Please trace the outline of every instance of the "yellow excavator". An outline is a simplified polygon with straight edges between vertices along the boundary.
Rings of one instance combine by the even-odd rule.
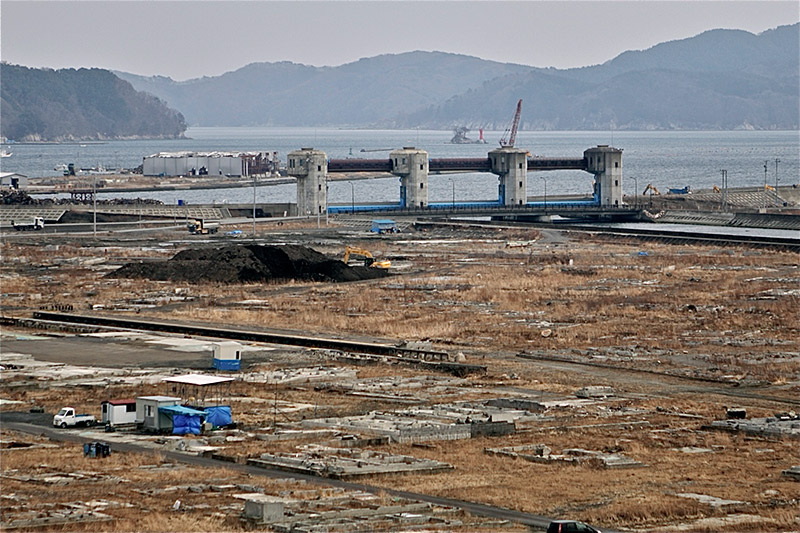
[[[370,267],[386,269],[390,268],[391,262],[388,260],[384,260],[376,261],[372,253],[367,250],[358,247],[346,246],[343,262],[347,265],[349,263],[351,256],[363,257],[364,266],[370,266]]]
[[[643,196],[650,192],[654,195],[659,195],[661,194],[659,190],[653,185],[652,184],[648,184],[646,188],[644,190],[642,194]]]

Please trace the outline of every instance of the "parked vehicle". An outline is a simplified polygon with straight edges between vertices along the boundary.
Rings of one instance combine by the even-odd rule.
[[[53,426],[64,428],[78,426],[90,426],[96,424],[96,418],[90,414],[76,414],[75,408],[69,407],[64,407],[53,417]]]
[[[219,228],[219,224],[215,223],[209,223],[200,218],[195,220],[191,220],[187,222],[187,226],[189,233],[194,235],[199,234],[199,235],[214,234],[218,232]]]
[[[602,533],[597,529],[584,523],[572,520],[557,520],[550,523],[547,529],[546,533]]]
[[[40,230],[44,228],[44,219],[41,217],[33,217],[32,219],[19,222],[12,220],[11,224],[14,229],[18,231],[36,230]]]

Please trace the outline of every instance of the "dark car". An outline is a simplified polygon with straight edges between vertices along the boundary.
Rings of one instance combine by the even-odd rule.
[[[550,523],[547,529],[546,533],[601,533],[599,530],[581,522],[570,520],[558,520]]]

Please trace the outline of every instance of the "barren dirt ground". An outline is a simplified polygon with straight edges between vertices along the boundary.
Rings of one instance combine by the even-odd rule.
[[[413,404],[420,407],[512,397],[549,402],[543,412],[516,422],[516,432],[505,436],[376,445],[377,450],[450,463],[455,469],[445,473],[371,476],[361,482],[484,503],[546,516],[581,519],[602,528],[654,531],[786,531],[800,529],[798,483],[780,473],[800,462],[799,436],[730,433],[710,428],[731,407],[745,408],[748,418],[773,417],[779,412],[795,422],[800,386],[798,254],[780,251],[734,247],[677,245],[624,241],[569,231],[442,226],[379,237],[343,224],[320,230],[296,225],[261,235],[264,244],[295,243],[340,258],[346,245],[358,245],[392,261],[391,277],[355,283],[272,282],[237,284],[194,283],[111,278],[104,275],[128,261],[168,259],[180,250],[222,242],[212,239],[187,240],[182,233],[109,238],[99,241],[51,235],[2,242],[2,315],[24,317],[41,308],[258,328],[276,328],[347,338],[426,342],[462,361],[486,366],[487,372],[446,383],[453,377],[398,365],[351,366],[327,351],[257,345],[245,354],[245,370],[228,391],[239,431],[225,452],[239,461],[319,442],[318,436],[278,441],[252,437],[315,418],[395,412]],[[165,463],[156,446],[151,455],[117,453],[106,459],[83,459],[77,444],[59,444],[2,428],[2,522],[59,504],[104,499],[102,530],[123,531],[237,530],[246,527],[238,518],[244,505],[229,494],[168,488],[200,479],[222,485],[257,483],[268,493],[287,496],[291,482],[244,481],[223,466],[212,471],[191,466],[137,469]],[[176,351],[138,339],[77,337],[70,333],[3,326],[2,353],[32,354],[36,360],[117,370],[100,385],[81,375],[37,374],[36,368],[2,370],[0,398],[21,403],[0,404],[5,417],[39,406],[51,414],[67,403],[98,416],[101,400],[170,392],[157,380],[123,380],[118,372],[160,371],[208,368],[201,353]],[[487,449],[544,444],[556,454],[575,448],[623,455],[642,464],[635,468],[607,468],[595,461],[547,464],[487,453]],[[342,369],[355,376],[306,385],[242,377],[307,368]],[[588,386],[608,387],[606,396],[577,401],[575,391]],[[43,475],[71,475],[64,483],[41,481]],[[93,530],[98,524],[75,522],[67,530]],[[186,502],[180,513],[170,510],[176,498]],[[461,516],[466,531],[482,526]]]

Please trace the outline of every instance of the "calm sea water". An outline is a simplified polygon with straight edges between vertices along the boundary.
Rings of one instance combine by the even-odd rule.
[[[775,158],[780,160],[777,168],[779,185],[800,183],[800,131],[736,131],[732,132],[554,132],[519,132],[516,146],[545,157],[580,157],[585,149],[602,143],[622,148],[626,194],[633,193],[635,184],[640,194],[649,182],[662,190],[672,187],[708,188],[721,184],[720,169],[727,169],[729,187],[763,186],[767,161],[767,183],[775,184]],[[53,168],[60,164],[75,163],[77,167],[131,168],[141,164],[144,156],[164,151],[277,151],[284,162],[288,151],[311,146],[324,151],[332,158],[359,157],[374,159],[388,158],[389,150],[410,145],[427,150],[431,158],[446,157],[483,157],[498,144],[501,132],[485,132],[487,145],[454,145],[449,143],[452,133],[448,131],[412,130],[358,130],[310,128],[189,128],[186,140],[110,141],[104,144],[4,145],[4,149],[13,153],[11,157],[0,159],[0,169],[36,177],[59,175]],[[497,179],[492,174],[430,175],[429,193],[431,201],[491,200],[497,197]],[[378,180],[329,183],[329,202],[399,202],[399,181],[395,177]],[[529,196],[543,195],[546,182],[547,194],[591,194],[592,175],[579,171],[552,171],[527,174]],[[225,189],[219,190],[117,194],[111,196],[154,198],[173,204],[179,199],[192,203],[252,202],[252,189]],[[257,188],[257,201],[262,202],[295,201],[295,185],[281,185]]]

